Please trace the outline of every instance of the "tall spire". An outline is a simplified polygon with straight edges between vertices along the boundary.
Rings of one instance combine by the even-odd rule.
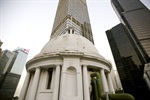
[[[68,30],[70,33],[70,28],[73,29],[73,33],[76,34],[77,34],[81,35],[89,40],[94,43],[93,38],[90,22],[88,14],[87,5],[86,0],[59,0],[59,2],[57,10],[55,19],[51,35],[51,38],[58,36],[61,36],[59,35],[67,33]]]

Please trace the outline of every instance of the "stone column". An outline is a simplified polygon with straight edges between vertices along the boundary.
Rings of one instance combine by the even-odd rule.
[[[55,76],[54,82],[53,95],[53,99],[51,100],[58,100],[59,88],[60,80],[59,82],[60,78],[60,65],[56,65]]]
[[[109,92],[108,86],[106,78],[104,71],[104,69],[101,69],[100,72],[102,80],[104,92]]]
[[[84,94],[84,100],[90,100],[89,86],[89,84],[87,83],[89,83],[88,79],[88,75],[87,66],[85,65],[83,65],[83,80]]]
[[[40,75],[40,71],[41,71],[39,67],[38,68],[37,67],[34,75],[33,80],[30,91],[29,92],[29,96],[28,100],[35,100],[35,98],[38,86],[39,79]]]
[[[24,100],[26,95],[26,91],[27,92],[30,79],[30,72],[27,72],[27,74],[22,88],[19,98],[19,100]]]
[[[110,74],[109,72],[107,75],[108,84],[110,92],[115,93],[114,87],[112,81]]]

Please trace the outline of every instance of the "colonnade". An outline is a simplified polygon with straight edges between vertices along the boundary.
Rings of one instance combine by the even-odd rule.
[[[31,86],[31,88],[29,92],[28,100],[35,100],[36,95],[38,87],[39,80],[40,78],[41,68],[39,67],[38,66],[35,70],[35,72]],[[104,92],[110,92],[115,93],[113,85],[111,78],[110,73],[105,73],[104,69],[100,69],[100,72],[102,79],[103,86]],[[54,81],[53,92],[52,100],[58,100],[59,95],[58,92],[59,94],[59,89],[60,79],[61,81],[60,77],[61,69],[61,65],[56,65],[55,68],[55,74],[54,79],[55,77]],[[87,65],[83,65],[83,86],[84,100],[90,100],[89,83],[90,85],[89,81],[88,76],[88,67]],[[19,100],[25,100],[26,95],[28,90],[28,88],[30,81],[31,74],[30,71],[28,71],[25,79],[24,84],[21,91],[19,98]]]
[[[35,72],[34,77],[32,82],[30,91],[29,92],[28,100],[34,100],[35,99],[38,86],[40,75],[41,70],[40,67],[37,67],[35,70]],[[60,79],[60,65],[56,65],[55,76],[54,84],[55,82],[54,86],[53,91],[53,98],[52,96],[53,99],[51,100],[58,100],[59,86],[60,81],[59,83]],[[28,70],[23,86],[19,97],[19,100],[25,100],[25,98],[28,88],[30,80],[31,74]]]
[[[115,93],[114,87],[111,79],[110,73],[106,73],[105,75],[104,69],[100,69],[100,73],[102,78],[103,90],[106,92],[110,92]],[[84,92],[83,90],[84,94],[84,100],[90,100],[89,84],[88,77],[88,72],[87,65],[83,65],[83,84]]]

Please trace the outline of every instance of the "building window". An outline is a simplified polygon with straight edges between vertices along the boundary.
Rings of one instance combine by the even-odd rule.
[[[70,28],[68,31],[68,34],[70,34]]]
[[[51,89],[51,85],[52,77],[53,70],[54,69],[50,68],[48,70],[48,78],[47,85],[47,89]]]

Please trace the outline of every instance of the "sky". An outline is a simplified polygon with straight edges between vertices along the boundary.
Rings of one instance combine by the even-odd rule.
[[[50,36],[58,4],[58,0],[0,0],[0,39],[3,43],[2,47],[2,51],[7,49],[12,51],[18,47],[23,47],[21,48],[29,49],[29,52],[27,60],[28,61],[40,52],[40,51],[48,41],[50,38]],[[108,41],[106,35],[105,31],[110,29],[120,23],[120,22],[110,3],[110,0],[87,0],[88,10],[92,29],[95,46],[99,52],[99,54],[106,58],[107,60],[111,61],[112,64],[114,69],[115,69],[114,59],[113,58]],[[150,9],[150,0],[141,0],[146,6]],[[26,73],[26,70],[24,69],[21,79],[21,80],[19,84],[22,84]],[[21,87],[20,87],[16,90],[18,90],[16,94],[18,96]]]

